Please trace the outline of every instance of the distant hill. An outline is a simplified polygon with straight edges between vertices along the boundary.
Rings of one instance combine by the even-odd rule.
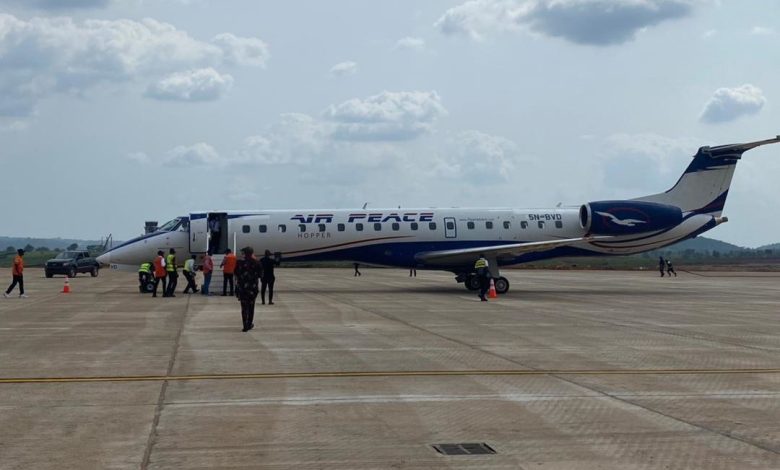
[[[662,251],[676,253],[685,252],[691,250],[696,253],[710,254],[713,252],[718,252],[722,254],[750,251],[750,249],[742,247],[718,240],[705,237],[698,237],[696,238],[687,240],[662,249]]]
[[[780,251],[780,243],[773,243],[775,244],[764,245],[757,248],[755,249],[760,250],[767,250]]]
[[[57,249],[65,249],[71,244],[76,243],[79,248],[85,248],[90,245],[97,245],[102,242],[95,240],[70,239],[56,238],[40,238],[18,237],[6,237],[0,236],[0,252],[4,251],[8,247],[21,248],[30,245],[36,248],[45,247],[52,250]]]

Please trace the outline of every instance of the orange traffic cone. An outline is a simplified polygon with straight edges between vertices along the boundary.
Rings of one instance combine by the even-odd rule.
[[[70,293],[69,279],[66,275],[65,281],[62,292],[63,293],[67,294]]]
[[[494,282],[494,281],[491,277],[490,281],[490,285],[488,295],[489,298],[494,299],[492,298],[497,298],[497,294]]]

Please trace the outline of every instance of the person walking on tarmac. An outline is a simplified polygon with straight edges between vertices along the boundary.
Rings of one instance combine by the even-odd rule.
[[[359,263],[353,263],[354,269],[354,277],[357,277],[362,275],[360,271],[359,270]]]
[[[274,305],[273,298],[273,292],[275,280],[274,267],[279,265],[279,261],[272,259],[270,250],[265,250],[263,258],[259,261],[262,267],[261,290],[261,298],[262,304],[265,304],[265,296],[266,288],[268,288],[268,305]]]
[[[175,290],[177,286],[178,276],[175,253],[175,249],[170,247],[169,253],[166,258],[166,268],[168,279],[168,288],[164,296],[165,297],[175,297]]]
[[[664,277],[664,272],[666,265],[664,258],[661,256],[659,256],[659,267],[660,277]]]
[[[203,259],[203,263],[201,269],[204,275],[204,278],[201,290],[201,294],[207,296],[211,295],[209,291],[213,268],[212,252],[208,251]]]
[[[256,298],[258,294],[258,281],[262,272],[261,264],[254,257],[252,247],[246,247],[241,250],[243,254],[243,259],[237,261],[235,272],[237,283],[235,287],[236,296],[241,304],[241,311],[243,327],[242,331],[246,332],[252,329],[254,326],[253,322]]]
[[[5,298],[9,298],[11,293],[18,283],[20,293],[19,298],[27,298],[27,296],[24,292],[24,282],[23,277],[24,263],[23,259],[25,252],[23,249],[18,249],[12,267],[12,282],[3,295]]]
[[[163,295],[164,297],[167,290],[166,272],[166,262],[164,257],[164,253],[161,249],[157,252],[157,256],[154,261],[154,282],[153,297],[157,297],[157,288],[161,280],[164,287],[162,287]]]
[[[198,293],[198,288],[195,279],[196,275],[195,268],[195,264],[196,255],[192,255],[191,258],[186,261],[185,262],[182,272],[187,281],[187,285],[182,293],[186,294],[191,291],[193,293]]]
[[[140,265],[138,272],[139,286],[139,292],[143,293],[147,292],[146,287],[151,280],[152,274],[153,263],[145,262]]]
[[[486,294],[489,288],[490,276],[489,268],[489,264],[484,254],[480,254],[478,259],[475,263],[474,267],[480,282],[480,289],[478,295],[481,301],[487,301]]]
[[[226,296],[228,295],[233,296],[234,290],[234,273],[237,260],[236,255],[228,248],[222,262],[219,266],[223,268],[223,289],[222,296]],[[227,289],[228,283],[230,286],[229,295]]]
[[[673,267],[672,263],[670,259],[666,259],[666,262],[667,274],[670,278],[673,273],[676,278],[677,276],[677,275]]]

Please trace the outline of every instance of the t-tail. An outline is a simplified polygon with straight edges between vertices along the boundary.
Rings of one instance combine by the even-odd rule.
[[[720,217],[723,210],[736,165],[744,152],[760,146],[780,142],[780,135],[774,138],[747,143],[724,145],[712,147],[708,146],[700,148],[690,164],[678,181],[671,189],[663,193],[642,197],[635,200],[662,204],[679,207],[684,214],[707,214],[716,217]]]

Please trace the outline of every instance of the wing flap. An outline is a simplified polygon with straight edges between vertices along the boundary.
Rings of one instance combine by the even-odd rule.
[[[480,253],[489,258],[494,258],[498,260],[514,258],[523,254],[534,252],[544,251],[562,246],[569,246],[589,243],[593,241],[606,239],[614,237],[598,236],[542,241],[488,246],[469,248],[423,252],[416,255],[418,261],[431,265],[447,265],[471,263]]]

